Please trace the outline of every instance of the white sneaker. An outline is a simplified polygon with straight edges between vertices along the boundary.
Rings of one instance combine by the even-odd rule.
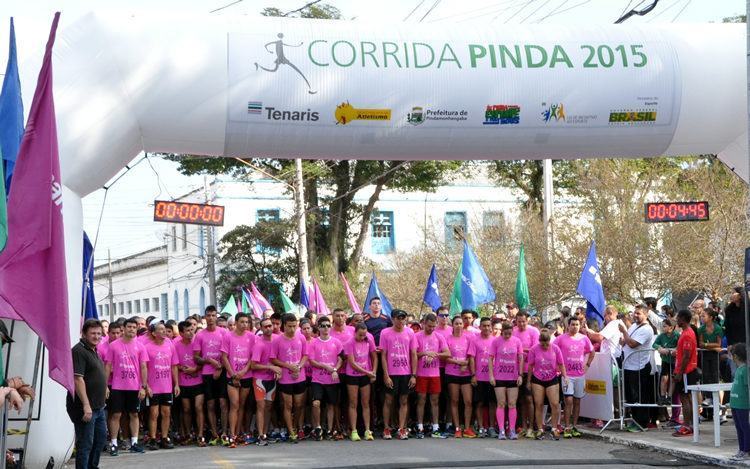
[[[749,454],[743,451],[738,451],[736,454],[731,457],[731,459],[736,460],[742,460],[747,458]]]
[[[498,433],[497,439],[500,440],[506,440],[506,436],[504,431],[502,431]]]

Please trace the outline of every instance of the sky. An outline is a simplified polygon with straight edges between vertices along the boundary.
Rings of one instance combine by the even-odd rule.
[[[388,24],[401,22],[433,24],[443,28],[457,27],[466,28],[473,24],[490,24],[499,28],[506,24],[576,25],[611,24],[628,8],[642,8],[653,0],[382,0],[374,1],[352,0],[324,0],[340,9],[344,19]],[[107,193],[105,209],[99,225],[104,189],[99,189],[83,199],[84,227],[92,240],[98,236],[96,251],[97,264],[107,259],[108,249],[114,259],[160,245],[163,226],[152,221],[153,199],[175,197],[203,185],[203,176],[186,177],[180,174],[175,163],[152,157],[129,170]],[[15,0],[0,2],[0,71],[4,71],[7,55],[5,44],[9,29],[8,17],[14,16],[22,80],[27,75],[36,76],[38,70],[24,70],[24,58],[40,53],[44,46],[54,11],[62,11],[60,28],[62,30],[90,11],[106,11],[143,15],[156,14],[163,15],[175,12],[214,15],[256,15],[265,7],[276,7],[283,11],[290,11],[305,5],[306,0],[139,0],[64,0]],[[745,13],[745,0],[661,0],[653,11],[643,17],[631,17],[627,23],[697,23],[720,22],[723,18]],[[23,96],[27,113],[32,96]]]

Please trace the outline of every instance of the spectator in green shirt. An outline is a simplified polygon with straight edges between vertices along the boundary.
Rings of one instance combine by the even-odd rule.
[[[662,405],[670,405],[672,401],[672,397],[674,393],[674,384],[671,376],[674,370],[673,362],[672,351],[676,349],[680,333],[676,330],[674,320],[667,318],[662,321],[663,332],[657,336],[652,347],[660,354],[662,361],[660,376],[660,393],[658,402]]]
[[[747,351],[744,343],[736,343],[733,348],[732,355],[737,367],[731,390],[730,405],[733,419],[737,433],[739,450],[733,458],[737,460],[743,460],[748,459],[748,453],[750,450],[750,403],[748,398]]]

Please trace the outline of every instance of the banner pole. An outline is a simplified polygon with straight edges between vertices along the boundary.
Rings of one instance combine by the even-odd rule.
[[[34,391],[36,397],[37,391],[37,386],[42,348],[42,341],[38,337],[36,351],[35,362],[32,380],[32,388]],[[33,409],[35,401],[35,397],[30,399],[29,403],[23,446],[23,454],[25,459],[29,436],[29,433],[33,415]]]
[[[8,404],[8,399],[6,398],[3,405],[2,435],[0,442],[0,450],[2,453],[2,460],[0,463],[0,469],[6,469],[7,440],[7,434],[8,412],[9,411]]]

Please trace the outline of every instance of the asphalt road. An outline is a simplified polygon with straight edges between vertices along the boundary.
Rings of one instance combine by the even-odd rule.
[[[271,468],[284,467],[307,468],[346,468],[369,469],[453,467],[551,467],[599,466],[637,468],[658,467],[708,467],[691,461],[677,459],[672,456],[645,450],[637,450],[585,438],[572,440],[548,441],[519,440],[503,442],[491,439],[459,440],[450,438],[401,441],[347,442],[325,442],[277,443],[265,447],[249,446],[232,449],[217,447],[181,447],[171,450],[161,450],[139,454],[129,454],[123,451],[117,458],[102,454],[100,468],[129,468],[139,467],[160,468]]]

